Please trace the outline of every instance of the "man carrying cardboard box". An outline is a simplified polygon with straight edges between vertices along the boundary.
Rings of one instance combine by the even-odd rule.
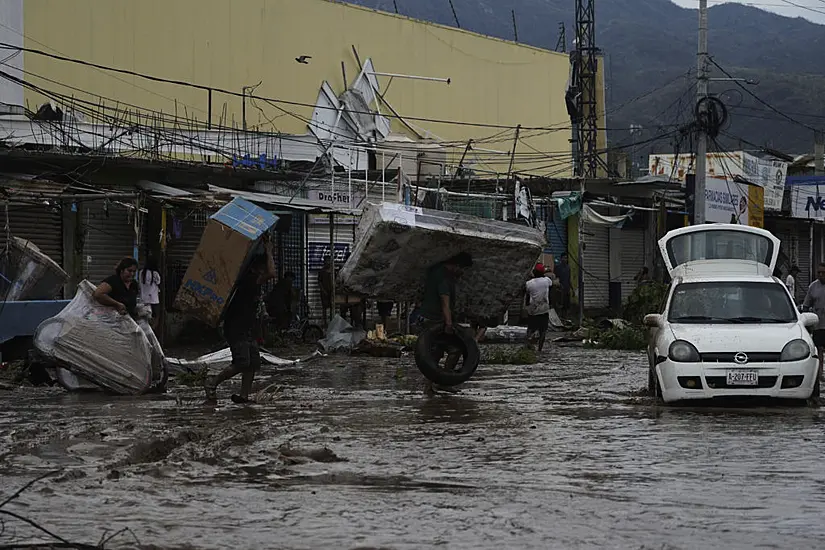
[[[265,255],[254,256],[245,273],[241,275],[236,285],[234,293],[224,315],[224,335],[229,345],[232,356],[232,364],[216,376],[210,378],[205,382],[206,404],[217,404],[217,387],[223,382],[241,373],[242,379],[240,394],[234,394],[230,397],[235,404],[248,403],[255,374],[261,365],[260,352],[254,333],[254,328],[257,321],[258,302],[261,297],[261,289],[263,284],[277,275],[273,257],[272,245],[267,233],[263,234]]]

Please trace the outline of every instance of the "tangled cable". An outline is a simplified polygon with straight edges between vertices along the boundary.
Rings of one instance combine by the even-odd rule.
[[[728,109],[722,101],[715,97],[708,96],[702,98],[696,103],[694,115],[697,127],[712,138],[716,138],[729,119]]]

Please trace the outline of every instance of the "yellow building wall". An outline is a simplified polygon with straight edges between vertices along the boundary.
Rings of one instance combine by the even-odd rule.
[[[356,48],[362,62],[371,57],[378,72],[451,78],[451,84],[395,78],[385,97],[401,116],[526,127],[553,127],[552,131],[523,130],[515,165],[518,172],[569,176],[571,165],[570,123],[563,100],[569,73],[569,56],[395,15],[326,0],[24,0],[24,45],[107,66],[234,91],[260,83],[254,95],[314,105],[323,80],[328,81],[337,94],[343,91],[342,61],[350,83],[359,71],[352,47]],[[107,104],[129,104],[206,121],[209,102],[205,91],[99,70],[28,53],[23,57],[27,80],[38,85],[98,103],[103,95]],[[269,131],[304,134],[313,110],[311,106],[281,105],[282,110],[259,99],[247,104],[248,127]],[[482,139],[477,148],[511,151],[514,131],[411,120],[414,126],[438,139],[459,142]],[[212,107],[212,124],[241,126],[242,99],[215,92]],[[477,168],[506,172],[509,159],[492,160],[488,152],[469,156]],[[43,101],[36,93],[25,91],[30,106]],[[405,133],[404,126],[394,119],[393,132]],[[297,64],[295,57],[312,56],[308,64]],[[453,163],[464,149],[456,143]],[[387,89],[388,77],[379,77],[383,91]],[[76,90],[42,80],[42,76]]]

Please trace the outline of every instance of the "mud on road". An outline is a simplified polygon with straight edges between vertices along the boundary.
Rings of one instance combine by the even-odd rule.
[[[264,371],[272,385],[259,406],[232,406],[227,397],[237,387],[225,385],[220,408],[204,408],[200,391],[176,386],[165,396],[121,398],[31,388],[0,392],[0,495],[6,495],[46,471],[61,472],[36,484],[3,508],[31,519],[68,540],[98,544],[103,533],[131,529],[108,542],[106,548],[457,548],[613,548],[646,549],[733,548],[822,548],[825,544],[825,480],[823,414],[819,408],[778,406],[749,408],[673,408],[656,406],[645,394],[646,366],[643,355],[552,347],[536,366],[483,366],[459,395],[425,396],[422,380],[409,359],[328,358],[307,365]],[[6,521],[0,545],[42,539],[20,522]]]

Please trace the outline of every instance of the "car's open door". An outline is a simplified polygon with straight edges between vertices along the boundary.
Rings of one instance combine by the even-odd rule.
[[[688,273],[714,275],[756,274],[769,277],[775,269],[779,252],[780,240],[767,230],[753,227],[733,224],[705,224],[676,229],[669,232],[659,241],[659,248],[666,266],[671,277],[683,276]]]

